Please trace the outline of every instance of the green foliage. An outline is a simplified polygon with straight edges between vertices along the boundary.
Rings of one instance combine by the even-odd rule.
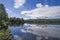
[[[37,24],[60,24],[60,19],[28,19],[30,20],[25,20],[25,23]]]
[[[7,21],[8,17],[8,16],[3,5],[4,4],[0,4],[0,20],[4,20]]]
[[[9,40],[10,38],[10,31],[11,30],[7,29],[8,28],[7,23],[8,25],[8,16],[4,8],[3,4],[0,4],[0,40]]]
[[[8,29],[4,30],[3,28],[1,31],[0,29],[0,40],[6,39],[4,40],[10,40],[10,30]]]
[[[24,22],[23,18],[19,18],[13,17],[11,18],[9,18],[9,23],[8,21],[9,25],[19,25],[24,23]]]
[[[4,8],[3,4],[0,4],[0,26],[6,26],[7,25],[8,17],[8,16]]]

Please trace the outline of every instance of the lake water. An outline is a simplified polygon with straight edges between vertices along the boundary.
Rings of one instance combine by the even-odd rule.
[[[11,33],[14,39],[15,40],[60,40],[60,25],[52,25],[44,24],[46,25],[34,24],[25,24],[21,26],[10,26],[9,29],[11,29]]]

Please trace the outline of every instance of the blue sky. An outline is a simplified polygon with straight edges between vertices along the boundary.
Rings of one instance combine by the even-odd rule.
[[[18,17],[27,19],[30,18],[43,18],[41,17],[45,18],[46,17],[52,18],[50,17],[55,18],[60,18],[60,11],[59,13],[60,9],[60,0],[0,0],[0,3],[3,3],[5,7],[6,11],[7,12],[9,17]],[[48,10],[48,11],[47,12],[47,10]],[[55,11],[56,11],[56,12],[55,13]],[[47,16],[47,15],[48,15],[49,16]]]

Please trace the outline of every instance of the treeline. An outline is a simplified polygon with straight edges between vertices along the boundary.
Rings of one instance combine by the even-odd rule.
[[[25,20],[25,23],[37,24],[60,24],[60,19],[28,19],[30,20]]]
[[[24,22],[23,18],[22,18],[10,17],[11,18],[7,18],[9,19],[8,22],[9,25],[17,25],[24,24]]]

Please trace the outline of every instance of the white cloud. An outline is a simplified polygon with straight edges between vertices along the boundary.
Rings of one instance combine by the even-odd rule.
[[[52,6],[44,5],[46,6],[41,6],[41,4],[39,4],[38,8],[32,9],[34,10],[26,11],[22,11],[21,13],[28,17],[29,16],[32,18],[39,18],[43,17],[44,18],[48,17],[49,18],[57,16],[60,16],[60,6]]]
[[[19,8],[19,7],[23,6],[23,4],[27,1],[25,0],[14,0],[14,6],[15,8]]]
[[[40,8],[40,7],[44,6],[40,3],[35,5],[37,6],[36,7]]]
[[[50,7],[47,5],[45,5],[45,7]]]
[[[23,40],[21,39],[23,38],[18,35],[14,35],[14,39],[17,40]]]

